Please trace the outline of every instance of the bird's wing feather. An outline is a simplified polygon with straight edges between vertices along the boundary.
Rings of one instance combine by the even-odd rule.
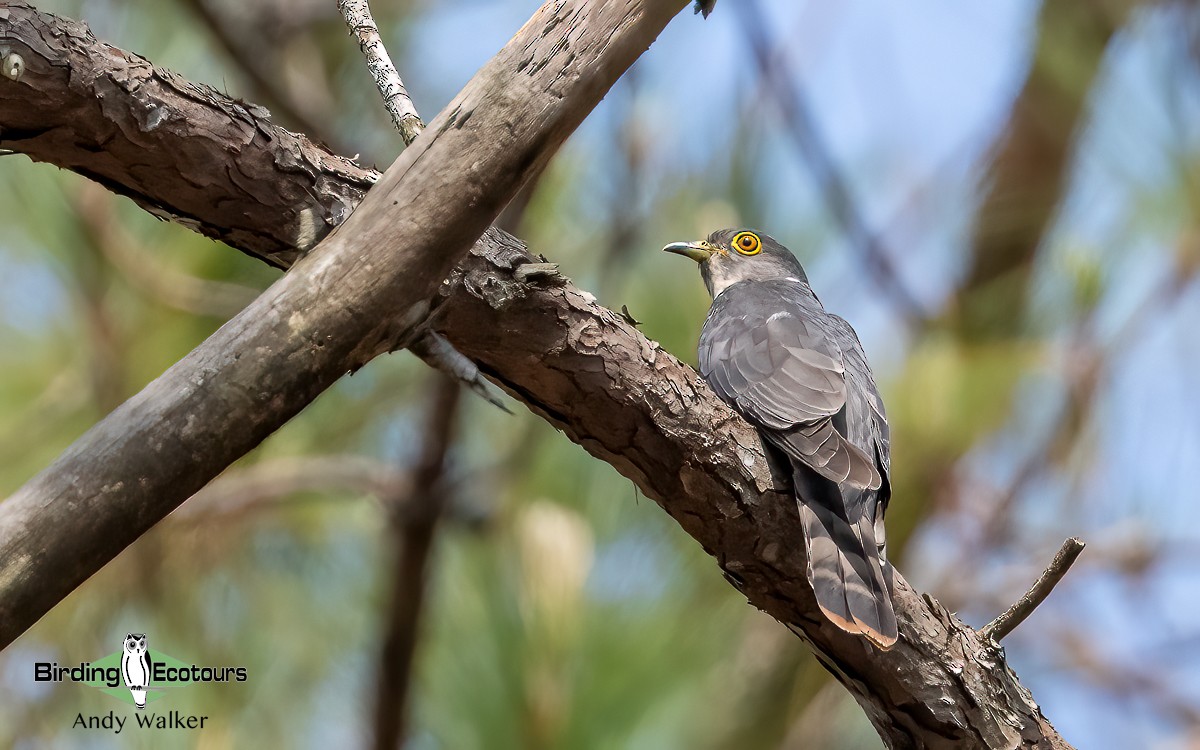
[[[720,397],[758,427],[764,428],[778,447],[831,480],[866,488],[878,488],[882,482],[874,460],[855,447],[835,427],[835,418],[845,408],[847,396],[845,360],[837,341],[804,317],[803,299],[783,297],[764,314],[763,301],[744,295],[735,286],[717,297],[700,338],[699,359],[701,374]]]
[[[819,605],[829,620],[847,632],[859,633],[885,650],[897,641],[897,624],[891,602],[892,570],[882,556],[883,538],[882,516],[889,488],[886,478],[888,445],[886,417],[859,342],[847,323],[826,313],[805,285],[782,279],[728,286],[716,297],[700,338],[700,372],[715,392],[790,458],[808,555],[807,576]]]
[[[836,344],[812,332],[802,318],[790,312],[779,312],[764,319],[761,315],[744,315],[734,313],[710,317],[701,338],[699,356],[702,374],[724,398],[761,426],[781,430],[833,416],[845,405],[846,385],[841,353]]]
[[[881,475],[882,483],[880,487],[879,502],[885,507],[891,494],[887,479],[890,472],[890,435],[885,409],[860,342],[853,328],[844,319],[830,314],[825,320],[839,340],[846,342],[843,350],[849,402],[847,409],[844,435],[866,455],[871,456],[873,464]],[[883,536],[879,534],[878,539],[882,545]]]

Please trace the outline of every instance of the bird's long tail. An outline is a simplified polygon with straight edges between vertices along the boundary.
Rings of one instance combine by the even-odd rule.
[[[808,552],[807,575],[819,606],[830,621],[847,632],[860,634],[882,649],[889,649],[897,640],[897,624],[891,598],[891,568],[881,557],[881,545],[877,544],[873,518],[866,513],[859,512],[853,522],[847,518],[846,505],[836,490],[812,496],[802,490],[807,482],[798,474],[796,479],[801,498],[798,503]]]

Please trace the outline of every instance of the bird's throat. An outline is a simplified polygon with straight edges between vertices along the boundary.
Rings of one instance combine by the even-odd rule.
[[[727,265],[716,262],[707,262],[700,266],[702,278],[710,294],[714,299],[729,287],[738,282],[743,280],[739,275],[731,274]]]

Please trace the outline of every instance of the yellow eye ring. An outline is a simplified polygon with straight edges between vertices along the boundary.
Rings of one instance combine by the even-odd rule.
[[[744,231],[737,234],[732,240],[731,245],[739,254],[750,256],[758,254],[762,250],[761,240],[754,232]]]

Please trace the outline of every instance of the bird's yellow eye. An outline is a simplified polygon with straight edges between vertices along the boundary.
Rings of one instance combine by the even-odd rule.
[[[746,231],[737,234],[732,241],[732,245],[737,252],[743,255],[749,256],[757,254],[761,251],[761,241],[759,237],[752,232]]]

